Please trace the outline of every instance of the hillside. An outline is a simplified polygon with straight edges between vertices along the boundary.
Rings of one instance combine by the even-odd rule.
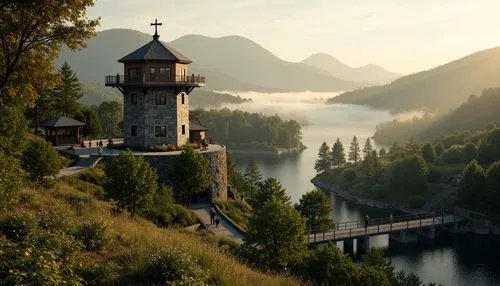
[[[379,66],[372,64],[355,68],[346,65],[330,55],[322,53],[311,55],[311,56],[301,62],[306,65],[318,68],[326,71],[334,77],[356,82],[361,82],[377,84],[386,84],[402,76],[400,75],[386,70]]]
[[[208,78],[206,88],[211,90],[270,91],[283,90],[310,91],[334,91],[349,90],[363,85],[332,77],[325,71],[298,63],[287,62],[278,58],[270,52],[254,42],[242,37],[233,36],[218,38],[212,38],[196,35],[186,35],[168,44],[181,52],[194,61],[189,72],[204,74]],[[124,29],[113,29],[100,32],[93,38],[89,40],[87,48],[75,53],[63,49],[56,63],[58,67],[66,60],[83,80],[103,82],[105,75],[122,72],[122,65],[116,61],[121,57],[133,51],[151,40],[151,36],[137,31]]]
[[[396,120],[379,124],[373,137],[376,142],[383,144],[391,144],[396,140],[399,142],[406,142],[411,136],[417,140],[423,142],[436,139],[446,134],[450,134],[456,131],[468,131],[484,129],[487,125],[500,123],[500,88],[485,89],[480,96],[473,95],[469,97],[467,101],[454,110],[439,116],[425,116],[421,118],[415,118],[404,121],[398,121]]]
[[[415,109],[422,109],[432,111],[446,111],[457,107],[466,100],[469,94],[478,93],[485,88],[500,86],[500,47],[481,51],[433,69],[402,77],[387,85],[367,88],[344,93],[328,101],[332,103],[365,104],[376,108],[399,112]]]

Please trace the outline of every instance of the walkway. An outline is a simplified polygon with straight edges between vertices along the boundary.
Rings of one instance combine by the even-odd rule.
[[[88,155],[81,155],[83,156],[79,156],[79,158],[75,165],[70,167],[64,168],[60,170],[58,175],[56,175],[56,179],[64,176],[70,176],[78,174],[84,171],[88,168],[90,168],[96,165],[102,158],[96,157],[92,157]]]
[[[220,224],[218,228],[214,225],[210,225],[210,217],[209,213],[211,206],[209,203],[199,203],[197,204],[192,204],[190,207],[203,224],[205,224],[211,232],[213,232],[216,236],[223,237],[227,237],[232,239],[241,244],[243,243],[243,234],[241,233],[235,228],[226,220],[221,216],[219,216]]]
[[[367,228],[365,229],[362,222],[349,222],[338,224],[336,230],[307,235],[308,243],[324,243],[330,241],[341,241],[347,239],[351,239],[386,234],[393,232],[404,230],[412,230],[440,225],[454,224],[465,221],[466,219],[459,216],[447,214],[443,216],[439,216],[432,214],[419,214],[417,215],[394,217],[392,223],[386,218],[373,220]]]

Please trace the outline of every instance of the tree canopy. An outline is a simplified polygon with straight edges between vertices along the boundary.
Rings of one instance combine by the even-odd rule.
[[[87,19],[86,10],[94,4],[94,0],[41,0],[33,1],[6,0],[1,2],[0,7],[0,64],[0,105],[6,98],[16,96],[21,98],[22,103],[26,105],[33,105],[38,96],[39,91],[52,89],[57,82],[57,76],[54,72],[53,62],[63,45],[73,50],[86,46],[85,41],[94,35],[95,28],[98,24],[98,19]]]
[[[299,203],[296,207],[297,209],[306,220],[306,226],[313,232],[321,232],[329,230],[333,228],[334,226],[333,220],[329,217],[332,210],[329,199],[326,194],[319,190],[315,189],[303,195],[300,199]]]
[[[331,164],[332,160],[331,159],[330,149],[327,143],[325,142],[324,141],[320,147],[318,154],[318,159],[316,159],[314,167],[317,173],[323,173],[329,171],[331,168]]]
[[[350,146],[349,149],[349,160],[355,162],[353,163],[357,163],[360,159],[360,148],[359,143],[356,136],[354,136]]]
[[[102,132],[104,137],[118,138],[123,137],[123,130],[119,126],[123,119],[123,106],[120,102],[116,101],[105,101],[98,106],[96,110],[99,116]]]
[[[61,166],[60,163],[59,156],[57,152],[52,145],[44,140],[39,139],[37,140],[31,141],[23,152],[21,160],[21,164],[23,168],[28,174],[31,180],[39,183],[43,183],[47,177],[57,175]]]
[[[70,117],[74,117],[80,105],[78,101],[83,97],[82,89],[77,76],[72,70],[68,63],[66,61],[59,70],[60,82],[56,87],[57,90],[53,94],[54,107],[59,111],[66,116]]]
[[[262,180],[262,175],[255,160],[251,160],[245,170],[244,176],[244,180],[245,182],[247,187],[248,195],[253,198],[257,193],[259,191],[259,187]]]
[[[256,194],[253,201],[253,205],[255,208],[259,208],[267,202],[273,199],[278,200],[287,205],[291,204],[290,197],[286,194],[286,190],[282,186],[277,178],[270,177],[259,184],[258,192]]]
[[[345,154],[344,152],[344,148],[339,138],[337,138],[337,139],[333,146],[331,156],[332,162],[332,166],[336,167],[340,167],[344,165],[346,162]]]
[[[469,205],[474,208],[478,208],[481,207],[481,202],[483,201],[485,193],[484,192],[486,183],[486,179],[484,169],[476,162],[478,161],[473,160],[467,165],[463,171],[462,175],[462,179],[459,186],[459,199],[462,204]]]

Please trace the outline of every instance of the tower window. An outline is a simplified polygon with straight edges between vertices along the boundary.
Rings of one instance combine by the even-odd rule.
[[[131,125],[131,136],[135,136],[133,137],[137,136],[137,126],[135,125]]]
[[[167,129],[167,127],[165,126],[155,126],[155,136],[158,137],[166,137]]]
[[[130,96],[130,104],[135,105],[137,104],[137,93],[131,93]]]
[[[185,93],[183,93],[182,92],[181,97],[182,104],[185,104]]]
[[[165,93],[156,93],[155,96],[155,101],[156,105],[166,105],[167,98],[167,94]]]
[[[185,125],[182,125],[182,135],[185,135]]]

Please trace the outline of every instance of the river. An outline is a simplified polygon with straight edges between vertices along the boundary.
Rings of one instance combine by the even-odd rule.
[[[309,182],[315,175],[314,165],[320,144],[325,141],[331,146],[336,138],[340,138],[346,151],[353,136],[357,136],[362,146],[367,137],[373,135],[377,123],[392,118],[389,113],[355,105],[324,105],[324,99],[336,95],[325,93],[284,93],[280,94],[240,93],[240,96],[252,98],[253,102],[227,107],[268,114],[278,114],[283,117],[296,119],[302,124],[303,142],[309,149],[297,155],[280,156],[235,154],[238,171],[244,171],[250,160],[255,159],[264,177],[275,177],[279,179],[294,203],[298,202],[301,196],[315,187]],[[445,285],[500,285],[500,243],[498,238],[472,235],[451,236],[442,233],[432,242],[419,240],[414,244],[405,245],[389,244],[387,234],[371,238],[372,245],[384,249],[397,269],[415,273],[426,282],[436,282]],[[366,214],[373,218],[389,216],[389,211],[374,209],[354,204],[332,194],[330,197],[333,210],[332,216],[336,222],[362,220]],[[355,253],[354,258],[359,259],[359,253]]]

